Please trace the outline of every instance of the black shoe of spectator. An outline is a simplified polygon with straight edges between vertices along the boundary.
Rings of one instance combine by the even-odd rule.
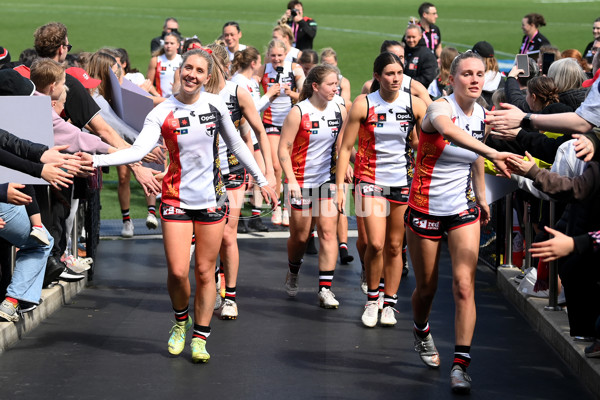
[[[239,221],[238,220],[237,233],[248,233],[249,231],[247,225],[246,227],[246,223],[245,219],[241,219],[241,217]]]
[[[59,279],[60,276],[66,267],[67,266],[58,259],[58,258],[51,256],[47,260],[46,269],[43,283],[43,287],[46,287],[53,282]]]
[[[262,232],[268,232],[269,228],[265,225],[260,217],[253,217],[249,220],[248,224],[248,228],[255,231]]]
[[[19,301],[19,312],[21,315],[25,313],[30,312],[37,308],[38,304],[28,302],[24,301]],[[43,301],[41,298],[39,302],[40,306]]]
[[[86,277],[84,276],[86,275],[78,273],[69,268],[65,266],[65,267],[60,276],[61,279],[69,282],[73,282],[78,281]]]

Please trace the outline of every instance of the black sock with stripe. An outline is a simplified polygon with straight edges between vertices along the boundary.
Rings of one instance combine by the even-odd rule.
[[[470,352],[470,346],[463,346],[455,345],[454,360],[452,366],[458,365],[465,372],[471,361]]]
[[[210,336],[211,330],[210,326],[204,326],[196,324],[194,324],[194,327],[193,338],[199,338],[205,340]]]

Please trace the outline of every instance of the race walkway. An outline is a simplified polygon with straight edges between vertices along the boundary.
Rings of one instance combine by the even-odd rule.
[[[337,267],[333,288],[341,305],[337,311],[318,308],[317,292],[317,256],[306,256],[301,272],[299,295],[294,299],[288,298],[282,288],[286,270],[286,239],[255,236],[240,241],[241,265],[237,292],[240,315],[236,321],[222,321],[214,318],[207,348],[213,358],[204,366],[191,363],[189,345],[179,357],[170,357],[165,349],[173,319],[166,287],[166,273],[162,243],[159,239],[105,240],[100,242],[93,283],[1,355],[0,399],[72,398],[77,399],[162,399],[191,398],[264,399],[445,399],[454,397],[448,387],[453,348],[453,306],[449,257],[446,250],[442,252],[439,289],[431,318],[432,331],[442,358],[442,367],[438,371],[426,369],[413,349],[410,295],[415,285],[412,273],[401,283],[398,305],[398,326],[391,328],[364,328],[359,320],[366,300],[359,287],[360,263]],[[481,265],[477,277],[478,318],[470,370],[473,381],[472,397],[486,399],[589,399],[593,397],[555,352],[505,299],[497,287],[495,273]],[[355,257],[354,239],[350,239],[350,248]]]

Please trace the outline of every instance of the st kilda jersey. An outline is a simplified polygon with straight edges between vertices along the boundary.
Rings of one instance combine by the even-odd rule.
[[[396,99],[393,103],[388,103],[382,99],[378,91],[368,94],[366,98],[368,110],[367,117],[361,124],[359,130],[359,137],[358,150],[355,161],[355,177],[360,180],[375,184],[393,187],[408,185],[408,170],[411,165],[408,154],[409,147],[407,138],[413,129],[415,123],[415,119],[412,109],[412,100],[410,94],[400,90]]]
[[[227,106],[232,121],[239,134],[239,127],[242,117],[242,113],[238,99],[238,86],[235,82],[227,81],[225,87],[221,90],[219,94]],[[235,156],[228,148],[224,140],[219,140],[219,154],[221,170],[222,174],[236,173],[242,170],[243,167]]]
[[[263,117],[263,123],[276,126],[281,127],[292,106],[292,99],[283,92],[284,86],[289,86],[291,90],[298,91],[294,74],[292,70],[292,63],[288,62],[284,62],[283,67],[283,72],[279,73],[273,67],[271,63],[266,64],[265,68],[265,72],[262,78],[261,83],[264,94],[272,86],[278,82],[281,86],[281,90],[280,95],[275,98],[264,112]]]
[[[175,73],[180,67],[182,60],[182,56],[178,54],[175,56],[173,60],[168,60],[164,54],[157,57],[157,62],[155,74],[155,86],[159,95],[166,98],[171,96]]]
[[[219,165],[218,149],[219,137],[225,139],[229,148],[234,152],[252,175],[256,178],[259,185],[263,186],[267,184],[251,154],[235,128],[226,105],[219,95],[203,92],[194,104],[185,104],[171,97],[154,108],[147,116],[139,136],[131,147],[108,155],[94,155],[94,166],[119,165],[138,161],[153,148],[162,134],[169,153],[169,165],[162,183],[162,201],[166,204],[186,209],[208,209],[216,206],[218,201],[226,199],[225,189]]]
[[[412,183],[409,200],[409,206],[423,213],[439,216],[446,216],[458,214],[474,205],[475,199],[471,183],[471,164],[477,160],[479,156],[471,151],[452,144],[439,133],[421,131],[418,148],[414,179]],[[474,104],[474,110],[471,116],[466,116],[456,102],[453,94],[444,98],[452,107],[452,120],[454,124],[476,139],[483,141],[485,133],[485,110],[478,104]]]
[[[310,101],[306,99],[296,105],[301,113],[301,121],[293,145],[291,157],[292,166],[296,180],[301,188],[313,188],[318,187],[327,182],[332,181],[334,176],[337,156],[336,149],[336,142],[342,123],[342,116],[339,105],[333,101],[328,102],[326,109],[321,111],[314,107]]]

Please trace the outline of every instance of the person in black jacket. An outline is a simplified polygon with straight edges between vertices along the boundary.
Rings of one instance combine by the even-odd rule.
[[[286,23],[291,27],[294,34],[295,42],[294,48],[295,47],[302,51],[306,49],[313,49],[313,42],[317,32],[317,23],[311,18],[303,16],[303,4],[298,0],[292,0],[287,4],[287,9],[281,20]]]
[[[405,51],[405,63],[406,67],[404,73],[422,84],[427,88],[437,75],[437,60],[435,56],[425,45],[423,38],[422,30],[418,25],[412,24],[406,28],[405,37],[406,46]]]
[[[524,34],[519,54],[527,54],[531,57],[537,60],[540,48],[545,45],[550,45],[550,41],[543,35],[538,30],[540,26],[545,26],[546,22],[544,18],[541,14],[531,13],[523,17],[521,27]]]

